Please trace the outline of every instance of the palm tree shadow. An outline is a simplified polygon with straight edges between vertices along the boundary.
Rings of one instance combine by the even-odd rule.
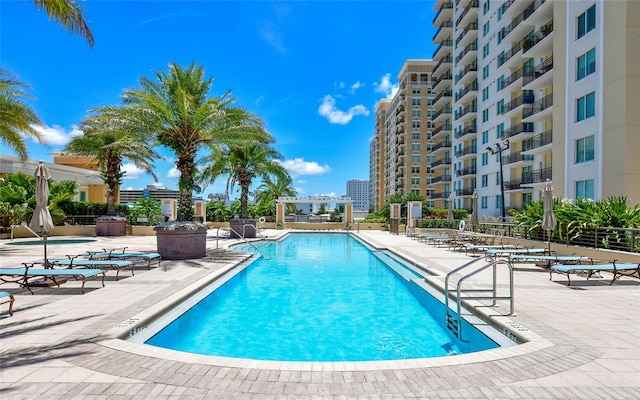
[[[28,348],[21,347],[21,348],[8,351],[2,353],[2,368],[5,369],[29,365],[32,366],[42,362],[54,360],[61,360],[73,357],[73,358],[94,352],[89,345],[91,345],[103,339],[103,336],[93,336],[93,337],[63,341],[53,344],[31,346]]]

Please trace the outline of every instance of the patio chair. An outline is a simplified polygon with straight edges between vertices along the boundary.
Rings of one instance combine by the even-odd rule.
[[[616,263],[614,260],[612,263],[604,264],[562,264],[552,265],[550,268],[550,280],[552,280],[553,273],[566,274],[568,281],[568,287],[571,283],[570,278],[570,274],[582,271],[588,273],[587,280],[595,273],[603,271],[607,271],[613,273],[613,278],[609,285],[611,285],[617,280],[623,276],[631,276],[640,278],[640,264],[632,263]]]
[[[48,267],[50,266],[55,268],[56,266],[63,267],[70,269],[77,267],[88,269],[114,269],[116,272],[116,280],[119,280],[119,273],[121,269],[131,268],[132,276],[135,275],[133,262],[124,260],[96,260],[78,259],[79,255],[72,256],[68,255],[68,259],[51,259],[34,262],[36,264],[42,264]]]
[[[140,261],[144,264],[146,264],[147,269],[150,270],[151,264],[157,262],[159,268],[161,260],[161,255],[156,252],[125,252],[126,248],[127,247],[119,249],[110,249],[112,250],[103,249],[103,251],[89,251],[83,254],[91,260],[117,260]],[[116,250],[122,250],[121,252]]]
[[[73,278],[77,280],[82,280],[81,293],[85,294],[84,290],[86,279],[102,275],[102,286],[104,287],[105,272],[100,269],[63,269],[41,268],[33,268],[34,263],[23,263],[24,267],[12,268],[0,268],[0,279],[4,282],[9,282],[16,283],[23,287],[27,288],[32,295],[33,292],[29,281],[34,278],[50,278],[59,288],[60,282],[55,278]]]
[[[5,291],[0,291],[0,304],[9,303],[9,309],[8,311],[10,316],[14,315],[13,314],[13,306],[15,299],[13,295]]]

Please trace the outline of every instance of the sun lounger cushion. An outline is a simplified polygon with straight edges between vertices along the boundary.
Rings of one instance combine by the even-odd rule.
[[[552,278],[552,272],[567,274],[568,284],[569,286],[571,284],[569,274],[581,271],[587,271],[589,274],[587,279],[590,278],[593,273],[601,271],[613,272],[613,278],[610,284],[611,285],[618,279],[623,276],[633,276],[640,277],[640,264],[630,263],[611,263],[609,264],[577,264],[573,265],[563,264],[554,265],[550,267],[550,281]]]
[[[59,266],[65,266],[69,268],[80,267],[106,269],[116,269],[116,279],[118,279],[120,268],[131,268],[132,275],[135,275],[132,261],[120,260],[97,260],[71,259],[50,259],[47,261],[51,264]],[[38,263],[44,263],[43,261]]]
[[[3,277],[15,277],[19,279],[9,280],[15,282],[27,288],[33,294],[29,286],[28,279],[36,277],[64,277],[80,279],[83,281],[81,290],[84,295],[84,285],[86,279],[102,274],[102,284],[104,287],[104,272],[100,269],[54,269],[48,268],[44,269],[32,268],[0,268],[0,279],[4,281],[8,281],[7,279],[3,279]]]

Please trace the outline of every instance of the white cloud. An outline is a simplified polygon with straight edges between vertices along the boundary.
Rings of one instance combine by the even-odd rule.
[[[306,180],[300,179],[295,182],[298,184],[306,184],[307,182]]]
[[[58,125],[48,126],[40,126],[32,125],[32,128],[42,135],[46,144],[59,146],[66,145],[72,139],[77,136],[82,136],[83,133],[76,125],[72,126],[71,130],[67,131],[62,127]]]
[[[365,86],[364,84],[359,81],[356,82],[350,86],[350,93],[355,94],[356,90],[360,88]]]
[[[263,25],[260,34],[263,40],[264,40],[278,51],[282,53],[286,53],[288,51],[284,45],[283,37],[281,33],[277,31],[276,27],[274,23],[270,21],[266,21]]]
[[[375,87],[374,92],[382,93],[386,95],[387,98],[391,98],[395,95],[398,90],[398,84],[392,84],[390,80],[391,74],[387,73],[382,77],[380,82],[373,82],[374,89]]]
[[[300,187],[294,187],[298,195],[298,197],[305,197],[303,196],[306,192],[307,194],[306,190]]]
[[[353,117],[357,115],[369,115],[369,111],[364,105],[357,105],[352,107],[346,112],[336,108],[335,103],[335,99],[330,95],[326,95],[323,99],[318,109],[319,114],[327,119],[331,123],[344,125],[350,122]]]
[[[130,163],[126,163],[121,165],[121,172],[124,172],[125,174],[122,179],[136,179],[140,177],[142,175],[146,173],[145,171],[135,166],[134,164]]]
[[[322,166],[315,162],[310,162],[306,161],[302,158],[296,158],[290,160],[278,161],[282,166],[294,176],[305,175],[320,175],[326,173],[330,171],[330,167],[327,165]]]
[[[180,176],[180,172],[176,167],[172,168],[168,171],[166,176],[169,178],[179,178]]]
[[[154,182],[156,183],[152,183],[148,185],[154,186],[158,189],[166,189],[167,187],[163,184],[159,182]]]

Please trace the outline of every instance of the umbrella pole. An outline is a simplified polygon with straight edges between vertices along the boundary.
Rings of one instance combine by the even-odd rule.
[[[42,236],[44,244],[44,263],[46,269],[48,266],[47,247],[47,234],[43,232],[43,236]]]

